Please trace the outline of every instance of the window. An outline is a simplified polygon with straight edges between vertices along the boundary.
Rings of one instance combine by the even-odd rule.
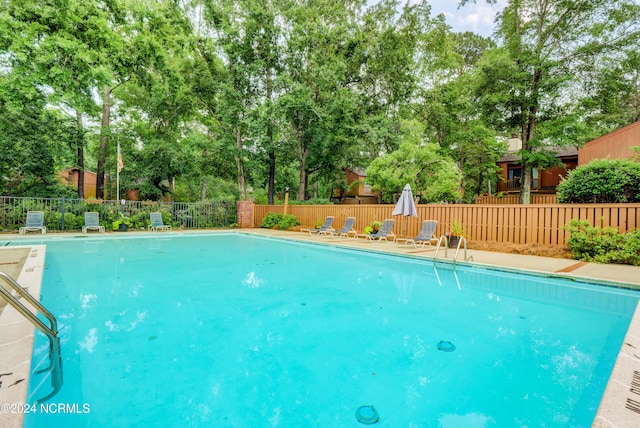
[[[515,168],[509,168],[508,171],[508,179],[509,181],[516,180],[522,177],[522,168],[518,167],[517,168],[513,167]]]

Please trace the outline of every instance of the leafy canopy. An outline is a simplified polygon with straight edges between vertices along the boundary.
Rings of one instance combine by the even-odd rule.
[[[424,130],[423,125],[416,121],[405,121],[402,125],[403,134],[401,143],[398,149],[373,161],[367,170],[367,180],[374,188],[382,191],[384,202],[392,202],[393,193],[399,193],[407,183],[411,184],[414,195],[420,196],[421,202],[428,203],[447,201],[452,202],[460,198],[458,190],[460,183],[460,173],[456,165],[452,160],[442,156],[439,145],[434,143],[423,143],[421,137]]]

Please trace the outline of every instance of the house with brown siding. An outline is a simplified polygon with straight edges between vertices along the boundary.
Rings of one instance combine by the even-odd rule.
[[[557,166],[547,169],[542,169],[534,168],[532,172],[532,177],[531,194],[555,194],[556,187],[569,171],[576,168],[578,164],[578,150],[574,147],[568,147],[566,148],[556,148],[558,158],[564,166]],[[510,140],[510,150],[498,160],[498,165],[501,169],[500,174],[502,179],[497,184],[497,192],[508,193],[520,193],[522,173],[522,167],[519,163],[520,157],[517,152],[519,149],[518,142]]]
[[[640,146],[640,121],[634,123],[602,136],[587,143],[582,147],[578,149],[578,165],[584,165],[596,159],[603,159],[607,158],[616,159],[626,159],[632,157],[635,153],[630,149],[635,146]]]
[[[531,194],[555,194],[556,187],[567,173],[578,166],[586,164],[593,160],[609,158],[616,159],[624,159],[632,157],[634,153],[631,148],[635,146],[640,146],[640,121],[627,126],[588,142],[582,147],[577,147],[558,148],[558,159],[565,165],[543,170],[533,169]],[[520,192],[520,182],[522,175],[522,167],[518,164],[519,158],[517,151],[521,148],[520,140],[513,136],[509,141],[509,151],[497,162],[501,169],[500,174],[502,178],[497,185],[497,192],[517,194]]]
[[[97,173],[86,170],[84,172],[84,199],[96,198]],[[77,189],[80,172],[79,168],[74,167],[59,172],[59,177],[64,183],[69,184],[73,186]]]
[[[332,195],[331,199],[337,203],[346,204],[376,204],[380,202],[379,198],[380,196],[379,190],[373,191],[370,185],[365,183],[366,171],[360,168],[355,168],[351,169],[345,168],[343,170],[344,175],[343,177],[346,181],[346,189],[337,188],[333,189]]]

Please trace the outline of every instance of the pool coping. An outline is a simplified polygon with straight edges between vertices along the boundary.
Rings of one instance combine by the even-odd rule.
[[[28,288],[30,293],[39,299],[46,252],[45,242],[50,239],[89,238],[101,237],[110,238],[130,238],[146,236],[176,236],[194,234],[238,233],[276,238],[407,257],[423,260],[433,259],[433,250],[428,249],[417,251],[412,247],[402,246],[392,243],[374,243],[364,240],[323,238],[298,232],[277,231],[268,229],[234,229],[230,230],[178,231],[154,233],[136,232],[127,235],[114,233],[85,235],[76,233],[33,237],[34,244],[22,245],[31,249],[18,280],[21,285]],[[473,258],[472,262],[452,261],[453,251],[449,250],[450,256],[437,258],[439,263],[456,264],[514,272],[523,272],[545,277],[556,277],[622,288],[640,289],[640,267],[613,265],[597,265],[590,263],[583,264],[573,260],[488,252],[475,250],[467,251]],[[604,428],[623,428],[640,426],[640,303],[636,309],[591,427]],[[18,405],[26,402],[35,327],[9,306],[0,313],[0,374],[11,371],[13,377],[0,377],[3,385],[17,383],[10,387],[0,388],[0,405],[12,404]],[[24,414],[20,412],[10,412],[0,411],[0,426],[9,428],[22,427]],[[7,240],[25,240],[22,236],[18,238],[14,235],[0,235]],[[3,352],[12,355],[10,360],[5,359]],[[1,327],[11,325],[11,332]]]
[[[35,328],[29,321],[8,304],[0,314],[0,360],[3,364],[0,368],[2,384],[0,388],[0,416],[0,427],[23,427],[24,412],[22,404],[27,402],[27,397]],[[31,294],[35,299],[39,300],[46,250],[46,245],[28,245],[12,248],[30,248],[29,254],[16,281]],[[20,299],[21,303],[29,307],[24,300]]]

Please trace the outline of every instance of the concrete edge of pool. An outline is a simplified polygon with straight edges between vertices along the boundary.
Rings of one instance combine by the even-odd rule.
[[[640,427],[640,387],[633,387],[640,384],[640,304],[635,313],[620,351],[592,426],[600,428]],[[472,256],[474,265],[500,269],[524,271],[540,275],[568,278],[631,288],[640,288],[640,267],[584,263],[573,260],[469,250],[468,254]],[[12,372],[11,379],[1,376],[0,405],[26,403],[27,391],[34,332],[34,327],[11,307],[7,305],[0,313],[0,374]],[[429,259],[433,259],[433,250],[417,250],[409,246],[399,246],[393,243],[373,243],[365,240],[324,238],[302,233],[262,229],[235,230],[239,233],[246,233],[342,247]],[[38,298],[44,267],[46,239],[88,237],[77,233],[39,235],[30,235],[27,239],[32,240],[31,251],[25,262],[18,281]],[[0,412],[0,426],[15,428],[23,426],[23,413]],[[161,233],[165,236],[199,233],[219,233],[220,231],[197,231]],[[23,236],[12,235],[0,235],[3,240],[18,240],[23,242]],[[143,236],[149,233],[136,232],[126,236]],[[5,247],[1,251],[9,251],[18,247]],[[449,251],[448,262],[452,258],[454,251]],[[9,386],[21,378],[25,380]]]
[[[27,402],[27,394],[31,365],[31,358],[35,329],[34,325],[12,307],[7,304],[0,314],[0,369],[2,385],[0,387],[0,405],[9,405],[9,408],[0,408],[0,426],[7,427],[22,427],[24,414],[21,408],[15,405]],[[19,275],[16,281],[32,295],[39,300],[46,249],[46,245],[32,245]],[[19,300],[24,303],[24,299]]]

